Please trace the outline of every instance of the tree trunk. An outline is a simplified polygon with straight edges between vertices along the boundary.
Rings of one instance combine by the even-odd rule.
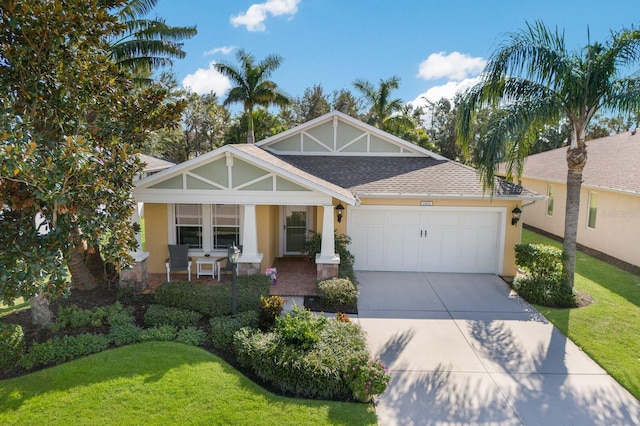
[[[87,267],[90,272],[97,280],[99,286],[106,287],[106,280],[105,265],[103,260],[101,256],[99,246],[94,246],[85,252],[85,263]]]
[[[48,299],[43,295],[39,293],[31,299],[30,304],[32,320],[32,324],[42,327],[46,327],[52,322],[53,318],[53,313],[50,308]]]
[[[98,287],[98,282],[94,276],[91,273],[84,261],[84,252],[76,249],[71,249],[67,254],[67,265],[72,278],[72,287],[78,290],[85,291],[92,290]]]
[[[250,144],[254,144],[255,142],[254,126],[253,115],[253,111],[249,109],[246,113],[248,114],[247,118],[248,122],[247,143]]]
[[[587,161],[586,146],[583,144],[575,149],[569,148],[567,154],[568,169],[567,178],[567,191],[563,251],[565,256],[563,262],[563,268],[569,287],[573,288],[574,282],[576,251],[576,247],[580,201],[580,197],[583,169]]]

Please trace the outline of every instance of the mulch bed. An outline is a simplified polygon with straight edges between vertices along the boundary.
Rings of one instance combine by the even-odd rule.
[[[334,313],[341,312],[341,313],[357,315],[358,314],[357,305],[326,305],[321,302],[319,296],[304,296],[304,307],[311,311],[317,312]]]

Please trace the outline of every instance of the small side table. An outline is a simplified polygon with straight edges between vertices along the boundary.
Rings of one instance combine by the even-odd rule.
[[[218,259],[210,257],[204,257],[196,259],[197,271],[197,278],[200,278],[200,276],[208,276],[215,277],[216,273],[216,264],[219,268],[219,263]],[[208,265],[211,267],[203,269],[203,265]]]

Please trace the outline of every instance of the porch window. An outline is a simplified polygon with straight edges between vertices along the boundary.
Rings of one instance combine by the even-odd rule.
[[[202,205],[176,204],[175,210],[176,240],[178,244],[189,244],[190,248],[202,249],[203,245],[202,236],[202,232],[203,228],[202,223]]]
[[[588,214],[587,227],[591,229],[595,229],[596,227],[597,210],[598,198],[598,193],[589,193],[589,207]]]
[[[227,249],[231,243],[240,244],[240,222],[239,205],[213,205],[211,209],[211,217],[213,241],[213,249]]]
[[[548,185],[547,192],[548,199],[547,200],[547,216],[553,216],[554,200],[554,188],[552,185]]]

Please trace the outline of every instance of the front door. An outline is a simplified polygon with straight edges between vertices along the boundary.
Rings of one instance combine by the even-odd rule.
[[[283,210],[284,234],[284,255],[292,255],[301,254],[306,239],[306,235],[310,225],[309,221],[310,217],[309,208],[305,206],[284,206]]]

